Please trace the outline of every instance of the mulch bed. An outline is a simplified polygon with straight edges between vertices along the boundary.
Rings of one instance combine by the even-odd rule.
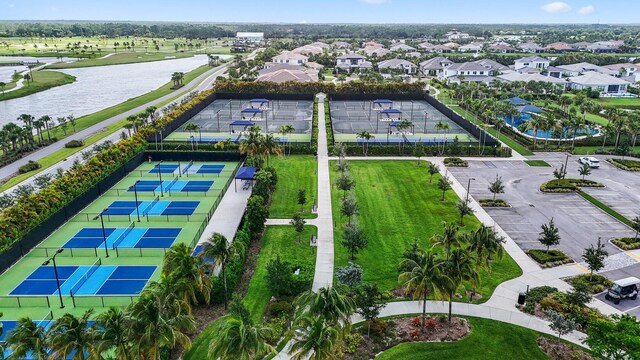
[[[373,358],[379,353],[401,343],[412,342],[447,342],[460,340],[468,335],[471,330],[470,326],[466,319],[453,317],[450,324],[446,316],[442,317],[427,317],[426,325],[423,332],[421,329],[419,323],[416,319],[421,319],[420,317],[414,318],[403,318],[387,320],[388,327],[387,334],[382,338],[375,338],[373,336],[367,336],[367,326],[365,324],[357,330],[364,338],[357,350],[352,354],[345,353],[342,358],[349,360],[367,358]]]
[[[547,337],[538,337],[537,343],[541,350],[552,359],[557,360],[596,360],[593,356],[587,352],[577,348],[574,346],[560,341],[556,339],[552,339]]]

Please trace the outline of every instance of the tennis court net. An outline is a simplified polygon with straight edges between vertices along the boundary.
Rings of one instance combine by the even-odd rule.
[[[142,209],[142,214],[146,216],[151,210],[159,201],[159,196],[156,196],[154,200],[148,204],[146,208]]]
[[[97,260],[83,276],[74,284],[70,290],[70,295],[73,297],[86,282],[95,272],[101,265],[101,260],[99,257]]]
[[[176,176],[172,181],[168,183],[164,190],[165,191],[171,193],[171,189],[176,183],[178,181],[178,177]],[[162,187],[162,184],[161,185]]]
[[[113,243],[112,248],[115,249],[119,246],[119,245],[135,227],[135,222],[132,222],[128,228],[121,234],[119,235]]]

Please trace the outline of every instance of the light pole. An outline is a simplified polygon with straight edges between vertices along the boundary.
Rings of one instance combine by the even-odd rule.
[[[567,153],[566,156],[563,172],[562,177],[562,179],[565,179],[567,172],[568,160],[570,156],[571,158],[571,154]]]
[[[465,203],[468,203],[469,200],[470,186],[471,181],[474,180],[474,181],[477,179],[473,178],[469,178],[468,180],[467,191]]]
[[[162,170],[161,166],[163,162],[163,160],[160,160],[158,167],[158,171],[160,184],[161,196],[164,196],[163,191],[162,175]]]
[[[129,189],[133,188],[134,190],[135,200],[136,204],[137,220],[139,222],[140,222],[139,205],[138,201],[137,186],[140,180],[136,180],[136,181],[133,186],[132,185]]]
[[[100,214],[93,218],[93,220],[97,220],[99,218],[101,222],[101,226],[102,230],[104,247],[107,259],[109,256],[107,244],[107,238],[105,229],[104,225],[103,216],[104,211],[108,210],[106,209],[104,209]]]
[[[64,308],[64,305],[61,293],[60,286],[59,278],[57,270],[57,267],[55,259],[56,256],[64,251],[64,249],[60,247],[53,256],[45,261],[42,265],[45,266],[49,265],[50,262],[53,262],[54,272],[56,280],[59,295],[60,305],[60,309]]]

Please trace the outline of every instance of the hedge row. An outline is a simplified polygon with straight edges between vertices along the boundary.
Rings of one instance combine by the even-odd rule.
[[[327,138],[327,146],[331,146],[335,145],[334,135],[331,115],[330,110],[329,101],[325,100],[324,106],[325,114],[325,123]]]
[[[611,158],[606,160],[617,167],[627,171],[640,171],[640,161],[624,159]]]
[[[461,155],[482,156],[491,157],[495,156],[502,157],[511,157],[511,148],[501,148],[485,147],[483,153],[481,147],[476,146],[466,147],[446,146],[442,152],[442,147],[430,146],[424,146],[425,156],[440,156]],[[390,145],[368,145],[367,156],[405,156],[409,157],[414,156],[413,152],[414,146],[408,145],[403,147]],[[356,145],[345,145],[345,149],[348,156],[364,156],[364,151],[362,146]],[[334,146],[329,146],[329,153],[337,156]]]
[[[318,115],[318,100],[319,99],[315,98],[313,107],[312,124],[311,148],[313,151],[317,151],[318,147],[318,128],[319,124]]]
[[[554,179],[541,184],[540,189],[543,192],[559,193],[570,192],[575,192],[580,191],[580,187],[603,187],[604,185],[595,181],[590,180],[574,179]]]
[[[245,81],[226,79],[217,81],[214,87],[216,92],[236,94],[315,94],[319,93],[332,94],[394,94],[403,95],[414,94],[419,95],[423,94],[423,84],[417,83],[367,83],[360,81],[355,81],[339,84],[320,82],[307,82],[305,83],[292,81],[281,83],[254,81]]]

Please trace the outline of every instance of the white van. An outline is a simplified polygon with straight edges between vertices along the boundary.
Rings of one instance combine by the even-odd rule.
[[[600,167],[600,163],[599,160],[594,157],[580,157],[579,159],[579,163],[588,165],[591,168],[598,168]]]

